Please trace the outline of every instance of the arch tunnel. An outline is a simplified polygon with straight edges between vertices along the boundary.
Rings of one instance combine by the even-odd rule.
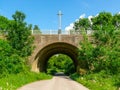
[[[41,72],[45,72],[47,68],[47,63],[50,57],[51,57],[56,54],[64,54],[70,57],[73,61],[73,63],[77,71],[78,62],[78,58],[77,60],[78,54],[78,48],[75,46],[74,45],[63,42],[56,42],[51,44],[50,44],[46,46],[41,49],[40,50],[35,57],[34,62],[32,63],[34,63],[32,67],[33,70],[34,68],[34,71]]]

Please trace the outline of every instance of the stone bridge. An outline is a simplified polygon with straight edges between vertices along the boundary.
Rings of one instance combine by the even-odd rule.
[[[51,56],[55,55],[56,54],[63,54],[67,55],[72,59],[74,64],[76,68],[76,71],[78,66],[78,61],[77,56],[78,58],[78,52],[79,42],[83,40],[83,39],[82,35],[63,35],[59,34],[57,35],[34,35],[35,40],[34,41],[35,49],[33,53],[32,54],[29,59],[29,63],[31,64],[32,68],[31,67],[32,71],[38,72],[42,72],[47,70],[46,69],[47,62]]]

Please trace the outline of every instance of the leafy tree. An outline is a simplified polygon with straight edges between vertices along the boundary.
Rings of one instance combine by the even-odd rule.
[[[107,26],[110,25],[112,25],[112,19],[113,17],[111,13],[107,12],[103,12],[99,13],[99,15],[93,18],[92,19],[92,24],[93,22],[92,29],[94,30],[98,30],[102,29]]]
[[[47,72],[51,74],[55,74],[57,72],[64,72],[64,73],[69,75],[70,74],[74,73],[75,72],[75,68],[71,59],[67,56],[62,54],[58,54],[58,55],[53,56],[49,59],[47,67]]]
[[[39,34],[41,34],[40,27],[39,29],[38,25],[34,25],[34,29],[33,27],[34,33]]]
[[[8,28],[8,25],[9,21],[6,17],[2,16],[0,16],[0,32],[3,34],[5,34]]]
[[[19,11],[16,11],[15,14],[12,15],[12,16],[14,20],[11,20],[9,23],[9,27],[8,36],[7,38],[9,42],[13,49],[14,48],[16,50],[16,54],[17,53],[21,56],[27,56],[31,54],[33,47],[32,49],[32,45],[33,39],[31,35],[31,31],[30,31],[28,26],[27,25],[25,21],[24,23],[25,18],[25,14]]]
[[[26,16],[25,15],[25,14],[19,11],[16,11],[15,14],[12,15],[12,16],[15,22],[16,20],[17,24],[22,23],[23,23]]]
[[[87,31],[90,27],[91,29],[91,24],[88,18],[81,18],[83,19],[79,19],[79,21],[75,22],[74,25],[75,31],[79,32],[86,31],[87,34]]]
[[[34,25],[33,31],[34,30],[39,30],[41,29],[37,26],[39,25]]]
[[[85,61],[85,63],[87,64],[86,67],[87,65],[86,69],[91,70],[93,70],[95,68],[91,65],[94,65],[91,63],[93,63],[95,58],[93,57],[93,53],[94,47],[93,46],[89,41],[87,36],[86,35],[82,36],[84,37],[84,40],[80,42],[80,46],[81,48],[77,51],[79,51],[78,55],[78,59],[81,61]]]
[[[32,24],[29,24],[28,27],[29,30],[32,30]]]
[[[87,62],[88,67],[87,68],[91,71],[99,72],[103,70],[105,70],[107,74],[108,73],[112,74],[119,73],[120,73],[120,55],[119,57],[120,53],[120,42],[119,38],[120,32],[118,29],[116,32],[116,29],[114,25],[113,24],[113,18],[111,14],[109,13],[101,12],[103,13],[101,13],[97,16],[94,18],[93,19],[93,28],[98,30],[95,33],[94,31],[93,38],[94,39],[91,43],[88,39],[87,36],[85,36],[83,41],[81,41],[80,46],[81,48],[79,50],[79,60],[83,60]]]
[[[6,17],[2,16],[0,16],[0,30],[7,30],[8,26],[7,23],[8,25],[8,19]]]
[[[115,14],[113,17],[113,24],[116,28],[117,30],[120,29],[120,14]]]

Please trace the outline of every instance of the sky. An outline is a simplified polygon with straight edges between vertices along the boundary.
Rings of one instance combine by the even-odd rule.
[[[82,17],[87,17],[92,15],[94,16],[99,13],[103,11],[110,12],[113,14],[120,12],[120,0],[0,0],[0,15],[4,15],[6,17],[10,19],[12,19],[12,16],[15,12],[17,10],[22,12],[25,13],[26,17],[25,21],[29,24],[38,25],[39,27],[42,31],[47,30],[58,30],[58,17],[57,13],[60,11],[61,11],[63,15],[62,16],[62,30],[64,30],[70,26],[72,26],[72,22],[73,23],[78,19]]]

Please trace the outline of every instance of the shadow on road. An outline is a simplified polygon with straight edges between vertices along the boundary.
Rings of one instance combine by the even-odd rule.
[[[55,73],[55,75],[54,76],[67,79],[70,79],[69,76],[66,75],[62,72],[58,72],[60,73]]]

